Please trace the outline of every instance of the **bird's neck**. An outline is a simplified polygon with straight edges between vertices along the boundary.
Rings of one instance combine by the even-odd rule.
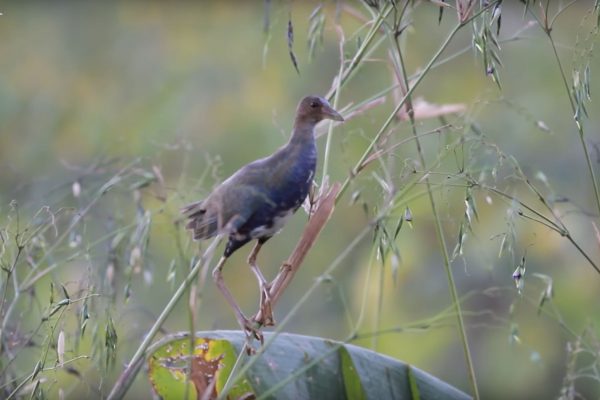
[[[314,132],[316,123],[302,119],[296,119],[293,129],[292,134],[289,140],[289,145],[296,145],[301,144],[314,143],[315,139]]]

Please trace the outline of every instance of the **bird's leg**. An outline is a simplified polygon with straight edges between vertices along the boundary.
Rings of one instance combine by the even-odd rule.
[[[253,337],[260,341],[262,345],[264,340],[261,331],[255,327],[253,322],[246,318],[225,284],[222,275],[222,269],[228,257],[222,256],[217,265],[212,272],[213,278],[217,286],[235,313],[238,323],[246,334],[248,338]]]
[[[274,326],[274,320],[272,312],[272,305],[270,293],[270,286],[267,282],[264,276],[257,265],[256,260],[259,251],[263,244],[259,239],[253,248],[247,260],[250,267],[257,279],[259,283],[261,294],[259,307],[262,315],[261,321],[256,321],[265,326]]]

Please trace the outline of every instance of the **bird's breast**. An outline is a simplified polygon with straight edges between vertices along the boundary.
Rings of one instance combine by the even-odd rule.
[[[254,239],[264,237],[270,237],[274,235],[280,231],[283,227],[287,221],[293,214],[295,210],[291,209],[289,210],[280,212],[272,218],[272,220],[267,224],[258,226],[253,229],[250,233],[250,237]]]
[[[297,209],[302,203],[306,197],[310,189],[314,176],[316,165],[316,161],[305,159],[291,170],[283,184],[278,187],[276,198],[279,211],[284,211],[288,209]]]
[[[261,162],[258,166],[262,172],[263,178],[255,184],[255,190],[261,194],[262,202],[256,206],[254,211],[247,221],[234,235],[235,240],[247,240],[273,236],[282,229],[286,222],[302,204],[310,189],[315,172],[317,155],[315,145],[309,143],[308,145],[292,148],[285,148],[273,157]]]

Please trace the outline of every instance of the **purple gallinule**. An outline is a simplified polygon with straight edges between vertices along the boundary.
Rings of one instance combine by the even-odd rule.
[[[260,308],[265,318],[260,322],[264,325],[274,325],[268,284],[256,263],[257,254],[264,243],[281,230],[286,221],[302,204],[309,192],[315,172],[317,161],[317,151],[314,133],[315,126],[324,119],[343,121],[342,117],[324,98],[316,96],[306,96],[298,105],[292,133],[288,142],[268,157],[257,160],[244,166],[215,188],[206,199],[191,204],[183,208],[182,212],[189,220],[186,227],[192,230],[194,240],[208,239],[218,234],[229,236],[223,255],[213,271],[213,277],[218,287],[234,311],[241,328],[258,339],[262,338],[254,323],[246,318],[225,284],[222,275],[222,270],[228,257],[240,247],[253,240],[257,241],[248,258],[248,264],[259,282],[261,293]]]

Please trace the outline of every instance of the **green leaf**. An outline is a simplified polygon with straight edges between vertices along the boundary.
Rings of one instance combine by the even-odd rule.
[[[163,399],[180,399],[185,397],[187,391],[189,399],[200,399],[205,390],[214,386],[213,390],[217,395],[222,390],[235,362],[237,354],[231,343],[225,340],[195,337],[192,353],[190,350],[191,341],[187,334],[177,334],[168,338],[169,340],[161,341],[148,360],[148,375],[155,393]],[[240,398],[254,391],[246,379],[233,388],[230,394],[233,398]],[[216,383],[212,384],[212,377],[216,377]]]
[[[244,361],[253,363],[244,376],[234,380],[235,386],[227,393],[223,393],[223,388],[237,357],[244,349],[245,335],[239,331],[196,332],[191,359],[189,348],[191,341],[188,333],[169,335],[149,349],[148,366],[148,375],[156,395],[164,399],[183,398],[187,392],[190,399],[200,398],[204,395],[203,388],[212,388],[212,395],[227,398],[298,398],[371,399],[397,398],[446,399],[470,399],[468,395],[430,375],[413,367],[394,359],[357,346],[321,338],[281,333],[273,340],[273,333],[265,333],[265,343],[268,347],[256,356]],[[192,366],[190,375],[190,365],[204,365],[201,372]],[[214,375],[216,382],[211,381]]]
[[[368,399],[360,382],[360,378],[351,357],[347,349],[343,347],[339,350],[340,355],[340,359],[346,396],[349,398],[357,400],[361,400]]]
[[[420,400],[420,395],[417,384],[416,385],[416,380],[412,372],[412,370],[410,366],[409,365],[407,372],[408,380],[411,393],[411,397],[409,397],[413,400]]]

